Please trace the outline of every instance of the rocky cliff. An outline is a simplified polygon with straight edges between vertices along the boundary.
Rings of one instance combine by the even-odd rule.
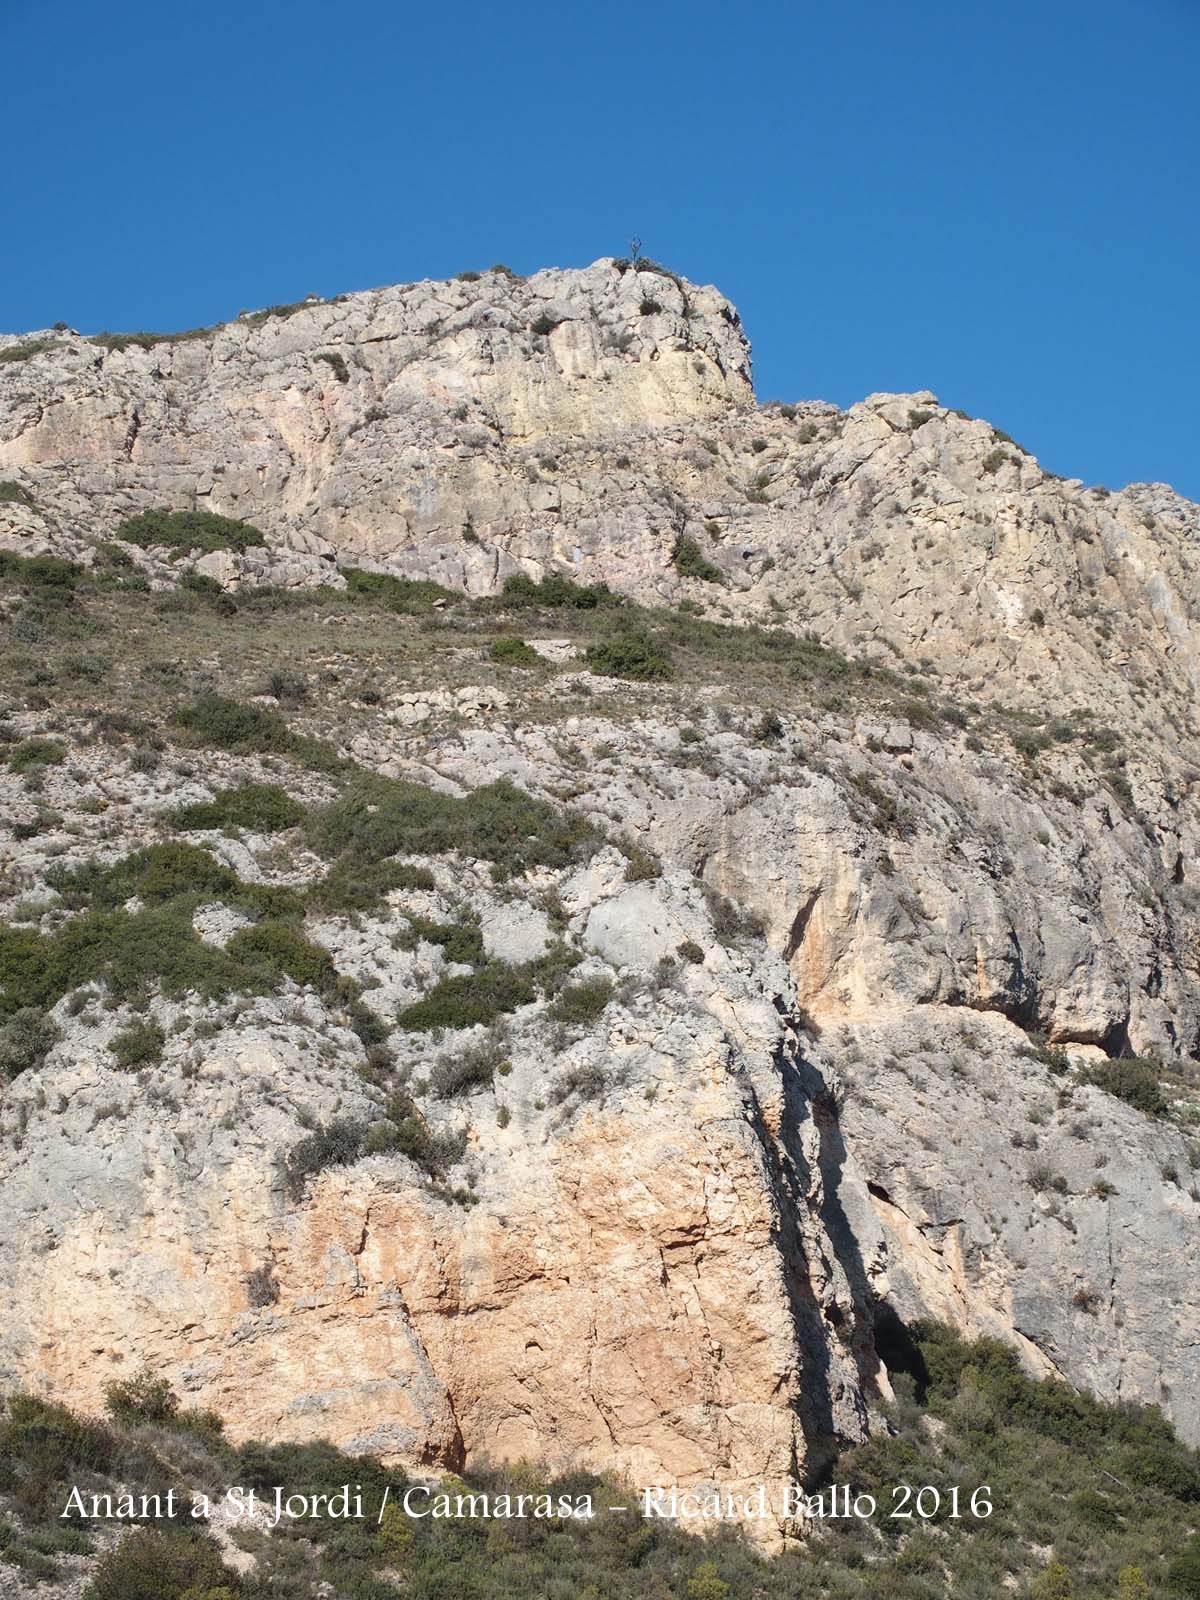
[[[1194,1368],[1200,1217],[1194,1064],[1200,1027],[1196,854],[1197,509],[1160,485],[1110,492],[1055,478],[1006,436],[923,395],[875,396],[852,408],[754,403],[746,339],[728,301],[657,268],[607,262],[519,281],[502,270],[282,308],[171,338],[42,332],[0,346],[0,551],[76,562],[72,603],[55,610],[26,565],[8,572],[3,860],[9,1087],[4,1107],[0,1274],[17,1308],[0,1334],[4,1376],[94,1406],[108,1380],[149,1363],[244,1434],[316,1438],[442,1466],[533,1457],[617,1468],[637,1480],[746,1485],[816,1472],[840,1439],[862,1438],[889,1383],[874,1325],[926,1313],[1015,1342],[1030,1365],[1112,1398],[1160,1400],[1188,1438],[1200,1439]],[[407,821],[383,857],[430,873],[356,898],[329,888],[328,811],[366,780],[459,802],[495,778],[587,820],[589,849],[554,861],[483,834],[417,843]],[[87,916],[151,914],[160,901],[208,952],[236,950],[239,929],[283,925],[330,960],[341,987],[289,956],[271,982],[118,984],[102,963],[75,967],[30,1005],[29,962],[58,960]],[[132,514],[161,507],[246,519],[264,536],[211,549],[127,537]],[[139,854],[187,839],[234,879],[148,893]],[[415,1022],[412,1008],[459,980],[490,995],[500,968],[532,974],[512,1003]],[[214,689],[256,708],[261,721],[202,729],[179,708]],[[268,819],[218,807],[243,785],[280,785],[299,808]],[[643,671],[596,650],[613,633],[652,649]],[[287,1165],[318,1134],[329,1156],[297,1185]],[[130,1029],[160,1032],[158,1054],[121,1066]],[[43,1049],[13,1044],[17,1013],[44,1019]],[[183,827],[179,808],[215,800],[210,828]],[[386,786],[361,803],[368,815],[401,803]],[[284,916],[253,887],[300,895]]]

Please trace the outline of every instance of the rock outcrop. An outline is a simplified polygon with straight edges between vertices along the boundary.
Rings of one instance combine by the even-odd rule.
[[[16,1307],[0,1333],[1,1375],[94,1406],[106,1382],[150,1363],[243,1435],[318,1438],[427,1465],[530,1458],[616,1468],[637,1481],[746,1487],[816,1473],[841,1440],[863,1437],[889,1384],[871,1333],[881,1307],[1011,1339],[1031,1365],[1112,1398],[1160,1401],[1188,1438],[1200,1439],[1194,1376],[1200,1231],[1194,1065],[1200,1041],[1196,683],[1200,674],[1200,510],[1157,484],[1111,493],[1054,477],[1003,434],[922,394],[756,407],[747,344],[730,303],[653,266],[600,262],[581,272],[488,273],[307,303],[171,339],[96,340],[53,329],[0,349],[0,549],[103,563],[125,516],[153,507],[211,510],[261,527],[266,545],[207,553],[117,547],[159,592],[191,568],[224,587],[334,588],[363,566],[489,598],[514,574],[567,576],[673,612],[680,635],[699,615],[807,639],[813,665],[787,657],[766,724],[731,660],[724,686],[625,684],[582,673],[570,631],[532,640],[546,675],[489,680],[465,637],[421,680],[393,657],[382,689],[352,707],[340,658],[299,720],[366,769],[460,794],[501,775],[537,796],[567,798],[613,838],[653,846],[666,871],[639,879],[610,843],[582,867],[532,870],[501,894],[481,863],[442,853],[434,891],[392,892],[384,908],[307,924],[375,1010],[432,1130],[467,1140],[438,1185],[395,1148],[368,1150],[291,1193],[280,1172],[306,1127],[380,1116],[386,1097],[338,1008],[299,983],[236,1008],[155,998],[164,1062],[141,1080],[114,1066],[107,1044],[130,1016],[74,994],[54,1002],[58,1043],[10,1085],[4,1105],[0,1282]],[[11,738],[63,738],[71,758],[29,786],[0,767],[7,923],[48,931],[73,910],[51,890],[56,866],[89,858],[100,813],[110,860],[170,833],[172,807],[280,770],[225,756],[157,778],[97,746],[77,712],[12,692]],[[550,1001],[518,1008],[504,1041],[483,1040],[505,1073],[471,1082],[466,1100],[426,1094],[431,1061],[481,1038],[397,1033],[396,1014],[460,967],[406,928],[467,910],[489,959],[534,963],[559,938],[613,999],[565,1033]],[[302,885],[318,870],[310,853],[270,866],[279,839],[214,832],[204,842],[247,881]],[[1099,1064],[1153,1057],[1170,1115],[1147,1115],[1090,1082]],[[202,938],[224,943],[239,920],[223,906],[196,910]],[[726,895],[761,925],[734,927],[705,892]],[[285,769],[286,786],[316,804],[323,779]],[[210,688],[225,665],[214,656],[189,681]]]

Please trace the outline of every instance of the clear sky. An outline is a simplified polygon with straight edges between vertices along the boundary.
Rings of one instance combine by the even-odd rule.
[[[1102,483],[1163,479],[1200,499],[1197,435],[1200,98],[1200,0],[923,0],[604,3],[250,0],[164,5],[161,0],[0,0],[0,58],[5,62],[5,222],[0,237],[0,326],[12,333],[63,319],[82,330],[180,328],[231,317],[243,308],[505,263],[522,272],[622,253],[635,232],[652,256],[693,279],[716,283],[737,302],[752,339],[759,398],[824,398],[845,405],[873,390],[934,389],[942,400],[1001,425],[1056,472]]]

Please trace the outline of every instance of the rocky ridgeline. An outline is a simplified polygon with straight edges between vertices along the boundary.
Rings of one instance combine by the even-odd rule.
[[[543,674],[414,686],[399,663],[372,703],[300,708],[291,727],[334,736],[336,754],[315,763],[304,742],[193,749],[164,713],[157,766],[74,711],[12,701],[0,785],[9,937],[46,941],[102,909],[103,879],[85,895],[70,873],[178,842],[205,848],[228,874],[219,893],[177,888],[168,932],[209,977],[223,951],[277,963],[252,994],[177,985],[148,1001],[93,976],[44,995],[48,1025],[4,1101],[0,1279],[18,1307],[0,1333],[3,1376],[94,1407],[105,1382],[148,1363],[243,1436],[318,1437],[420,1463],[534,1458],[618,1468],[640,1482],[779,1483],[865,1432],[886,1382],[871,1328],[881,1305],[1013,1340],[1031,1365],[1114,1398],[1160,1400],[1189,1438],[1200,1438],[1193,1368],[1200,1220],[1189,1069],[1200,1035],[1196,853],[1197,508],[1157,485],[1110,493],[1053,477],[1012,440],[921,395],[872,397],[856,407],[755,405],[741,323],[724,297],[660,271],[601,261],[582,272],[489,273],[308,303],[172,339],[100,339],[52,331],[0,345],[0,550],[125,563],[164,593],[192,569],[221,586],[338,587],[363,568],[491,597],[515,574],[603,584],[643,605],[811,636],[847,654],[792,655],[771,717],[742,685],[734,649],[723,687],[623,683],[581,671],[580,646],[539,624]],[[314,819],[365,776],[460,799],[500,776],[548,804],[567,799],[597,833],[587,851],[497,879],[480,838],[398,852],[410,875],[353,899]],[[266,542],[200,553],[113,539],[125,517],[162,506],[248,519]],[[298,810],[183,828],[178,811],[248,783],[282,785]],[[487,1021],[421,1022],[424,1002],[501,982],[501,966],[527,973]],[[1138,1107],[1112,1094],[1111,1060],[1147,1056]],[[135,918],[159,904],[140,877],[110,913]],[[296,1172],[296,1150],[321,1137],[328,1157]],[[264,916],[307,947],[255,938]],[[65,758],[18,754],[50,738]],[[159,1035],[136,1071],[147,1016]]]

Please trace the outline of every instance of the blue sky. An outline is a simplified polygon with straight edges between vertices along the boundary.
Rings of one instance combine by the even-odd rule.
[[[80,329],[173,329],[230,317],[242,308],[505,263],[522,272],[622,253],[635,232],[651,255],[693,279],[715,282],[738,303],[753,341],[760,398],[825,398],[845,405],[873,390],[933,388],[944,402],[995,421],[1058,472],[1112,485],[1159,478],[1200,499],[1197,446],[1200,5],[1194,0],[1018,0],[1000,8],[956,0],[753,3],[478,4],[216,0],[187,8],[137,0],[0,0],[0,57],[6,62],[7,221],[0,243],[0,326],[12,332],[64,319]]]

